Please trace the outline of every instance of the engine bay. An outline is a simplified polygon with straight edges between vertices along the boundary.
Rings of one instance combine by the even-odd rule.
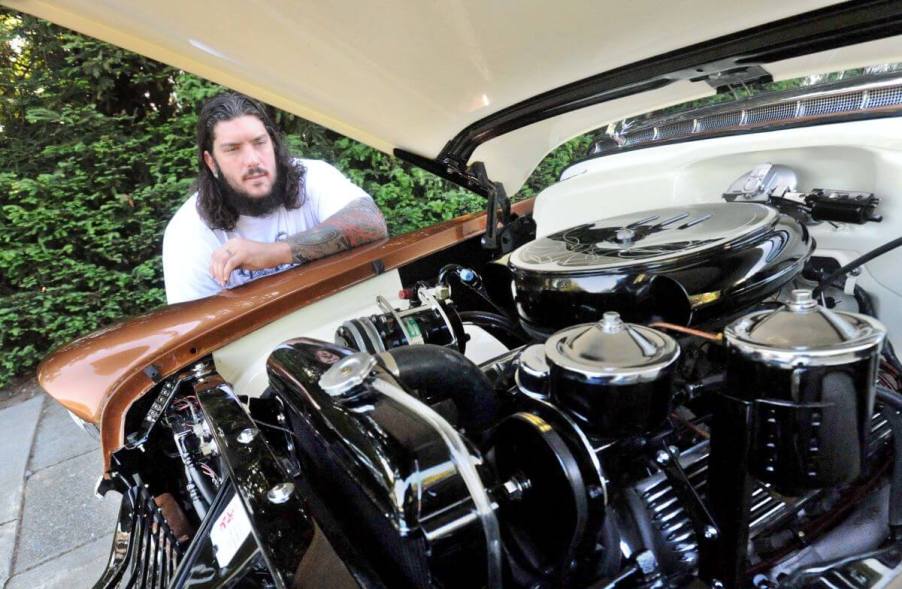
[[[854,281],[854,266],[820,254],[809,227],[820,223],[879,223],[878,200],[873,194],[817,190],[802,194],[786,171],[766,164],[737,180],[721,202],[665,207],[603,218],[538,237],[483,267],[443,263],[432,278],[405,285],[398,305],[378,296],[376,313],[344,318],[330,341],[296,334],[267,355],[265,392],[258,397],[241,396],[208,359],[165,381],[129,414],[127,445],[113,455],[116,475],[110,488],[134,489],[123,505],[123,530],[141,509],[152,511],[177,586],[214,586],[232,579],[251,587],[320,586],[408,587],[886,587],[902,573],[902,368],[868,291]],[[467,356],[474,331],[491,337],[508,351],[476,362]],[[203,552],[219,569],[203,565]]]

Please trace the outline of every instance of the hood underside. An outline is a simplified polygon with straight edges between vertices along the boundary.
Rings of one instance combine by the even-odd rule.
[[[484,162],[489,179],[502,183],[509,194],[515,193],[542,158],[554,147],[579,134],[629,116],[714,94],[719,67],[735,67],[745,41],[787,48],[760,65],[776,80],[872,64],[902,61],[902,44],[896,36],[898,6],[890,2],[837,3],[819,0],[741,2],[737,0],[604,2],[576,0],[552,8],[547,2],[474,1],[304,2],[261,0],[222,0],[214,4],[167,0],[149,3],[132,0],[2,0],[3,4],[137,52],[243,92],[389,153],[403,151],[436,163],[436,169]],[[793,26],[761,27],[781,19]],[[698,77],[686,76],[687,66],[696,67]],[[640,78],[646,70],[650,76],[644,86]],[[693,50],[706,42],[706,52]]]

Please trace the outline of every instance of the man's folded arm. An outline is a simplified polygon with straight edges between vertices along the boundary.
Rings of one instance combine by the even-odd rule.
[[[388,233],[384,218],[376,204],[369,197],[356,199],[315,227],[290,236],[283,241],[272,243],[264,243],[238,238],[231,239],[212,254],[210,271],[216,281],[223,285],[227,283],[230,273],[239,268],[258,270],[275,267],[287,263],[305,263],[387,237]]]

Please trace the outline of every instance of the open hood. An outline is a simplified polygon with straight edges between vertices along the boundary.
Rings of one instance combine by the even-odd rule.
[[[491,188],[485,177],[475,179],[466,169],[475,161],[483,161],[488,177],[514,194],[548,151],[572,137],[612,121],[715,93],[716,88],[769,75],[775,79],[901,60],[902,3],[761,0],[752,3],[735,0],[698,0],[683,2],[573,0],[556,7],[538,0],[515,2],[488,0],[353,2],[299,2],[284,0],[221,0],[217,2],[110,0],[2,0],[3,4],[115,44],[231,87],[387,152],[394,152],[485,194]]]

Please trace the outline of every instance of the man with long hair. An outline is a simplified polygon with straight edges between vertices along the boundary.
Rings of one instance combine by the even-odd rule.
[[[267,275],[385,237],[387,233],[385,221],[371,197],[324,161],[293,159],[263,106],[252,98],[227,91],[212,98],[203,107],[197,123],[198,173],[194,193],[178,210],[166,228],[163,246],[163,262],[167,299],[170,304],[205,297]]]

